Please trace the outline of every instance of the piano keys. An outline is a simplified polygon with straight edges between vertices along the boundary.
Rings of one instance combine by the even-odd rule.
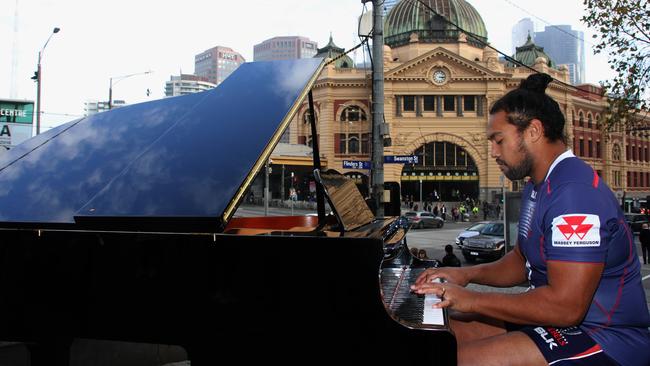
[[[384,268],[381,272],[382,291],[385,303],[389,312],[393,314],[401,322],[413,328],[434,329],[444,328],[448,327],[448,318],[446,310],[433,308],[432,305],[441,301],[437,296],[432,294],[420,295],[415,294],[410,290],[410,286],[414,284],[416,279],[426,268],[412,268],[407,266],[396,268]]]

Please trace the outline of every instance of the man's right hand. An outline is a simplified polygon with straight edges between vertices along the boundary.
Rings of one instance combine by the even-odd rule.
[[[444,280],[447,282],[459,285],[464,287],[469,283],[470,279],[466,270],[462,268],[454,267],[443,267],[441,268],[429,268],[419,275],[412,287],[414,289],[426,283],[430,283],[439,278]]]

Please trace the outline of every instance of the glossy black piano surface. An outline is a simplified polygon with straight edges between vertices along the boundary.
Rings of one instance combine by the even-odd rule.
[[[381,295],[390,291],[381,271],[398,268],[417,270],[432,264],[412,259],[405,242],[405,231],[391,218],[375,218],[363,209],[366,220],[350,226],[342,214],[318,218],[311,216],[244,218],[232,217],[247,188],[268,157],[324,65],[318,59],[244,64],[218,88],[203,93],[129,106],[69,123],[25,142],[0,158],[0,341],[22,342],[30,348],[33,365],[109,364],[105,359],[87,359],[68,351],[82,339],[92,339],[179,345],[187,351],[193,365],[213,365],[226,360],[287,362],[291,364],[346,361],[385,364],[455,364],[455,338],[446,326],[422,326],[412,314],[407,318],[388,308]],[[333,212],[344,208],[330,189],[327,196]],[[0,351],[1,365],[23,365],[25,360],[4,359]]]

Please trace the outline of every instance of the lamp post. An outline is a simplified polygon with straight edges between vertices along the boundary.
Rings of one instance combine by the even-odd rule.
[[[423,211],[423,203],[422,190],[422,186],[423,182],[421,178],[419,181],[419,206],[418,210],[421,211]]]
[[[293,182],[294,180],[294,172],[292,172],[290,173],[291,177],[291,184],[290,193],[289,197],[291,202],[291,214],[293,217],[294,213],[294,196],[295,198]]]
[[[38,54],[38,61],[36,75],[31,79],[35,79],[37,83],[37,100],[36,123],[36,135],[40,134],[41,106],[41,91],[42,69],[41,64],[42,58],[45,48],[54,34],[59,32],[61,28],[55,27],[42,48]]]
[[[265,168],[265,179],[264,200],[264,216],[268,216],[269,202],[269,174],[270,174],[272,170],[271,165],[273,162],[270,158],[266,161]]]
[[[151,69],[148,71],[142,72],[125,75],[119,76],[110,77],[109,96],[108,105],[109,103],[109,110],[112,109],[112,91],[113,85],[115,85],[120,81],[133,76],[142,75],[152,73]],[[113,82],[114,78],[116,80],[114,84]]]

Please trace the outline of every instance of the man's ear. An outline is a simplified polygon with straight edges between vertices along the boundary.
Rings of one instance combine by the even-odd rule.
[[[527,126],[525,133],[529,136],[527,136],[532,142],[536,142],[540,140],[540,139],[544,137],[544,127],[541,121],[537,119],[532,119],[528,127]]]

